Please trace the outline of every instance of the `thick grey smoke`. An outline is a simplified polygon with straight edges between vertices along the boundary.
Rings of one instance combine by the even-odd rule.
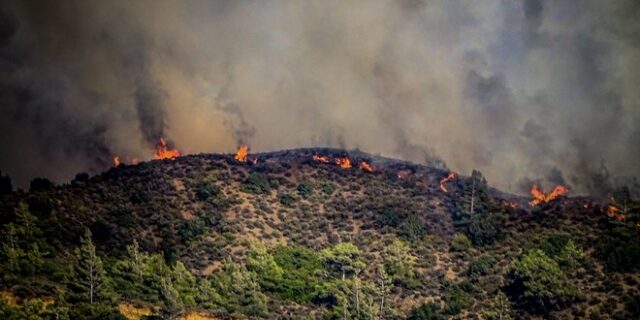
[[[36,175],[64,181],[80,171],[98,172],[108,167],[111,156],[149,158],[159,137],[170,139],[184,153],[233,151],[237,143],[249,143],[254,152],[306,146],[331,146],[351,148],[442,166],[468,174],[474,167],[482,171],[494,186],[521,193],[533,182],[547,184],[566,183],[577,193],[602,194],[617,183],[638,184],[634,177],[640,174],[640,90],[640,4],[636,1],[443,1],[320,1],[66,1],[62,2],[4,1],[0,6],[0,149],[0,168],[23,186]]]

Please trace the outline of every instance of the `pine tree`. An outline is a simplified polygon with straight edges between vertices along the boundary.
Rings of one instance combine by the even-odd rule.
[[[132,244],[127,246],[127,250],[129,257],[129,267],[134,276],[134,280],[136,285],[141,285],[143,280],[144,254],[140,252],[138,242],[134,239]]]
[[[86,296],[90,304],[102,299],[106,289],[105,278],[105,274],[102,262],[96,253],[95,246],[92,242],[92,235],[89,229],[86,229],[84,237],[81,238],[81,243],[80,247],[76,249],[76,254],[78,261],[75,269],[77,282],[76,284]]]
[[[458,206],[454,218],[459,221],[466,221],[473,215],[487,213],[491,202],[491,198],[489,194],[489,189],[487,181],[479,171],[473,169],[471,176],[463,181],[461,182],[462,196],[458,202]]]
[[[160,298],[163,303],[162,307],[160,311],[163,316],[168,319],[174,319],[183,313],[184,309],[178,290],[174,287],[171,279],[167,277],[162,277],[160,284]]]
[[[3,267],[6,271],[6,275],[11,274],[18,274],[20,271],[20,260],[25,254],[23,250],[19,247],[18,238],[18,233],[16,227],[13,223],[10,223],[6,225],[5,224],[3,233],[5,238],[2,245]]]

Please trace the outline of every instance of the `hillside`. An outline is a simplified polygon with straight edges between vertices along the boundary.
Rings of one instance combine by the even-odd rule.
[[[640,227],[639,220],[640,207],[621,189],[605,202],[587,197],[549,197],[533,207],[526,198],[493,190],[478,171],[469,176],[451,175],[448,171],[354,151],[315,148],[255,154],[237,160],[234,155],[200,154],[119,166],[92,177],[80,174],[71,183],[55,187],[43,181],[33,184],[30,192],[17,191],[0,196],[0,220],[3,240],[0,318],[19,319],[30,313],[47,319],[72,318],[116,319],[124,313],[130,320],[145,317],[324,319],[515,319],[519,318],[580,319],[632,319],[640,317]]]

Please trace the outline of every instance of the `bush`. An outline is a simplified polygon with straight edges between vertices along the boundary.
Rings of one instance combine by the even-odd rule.
[[[30,183],[30,192],[43,191],[49,190],[53,188],[54,187],[54,183],[49,180],[45,178],[34,178]]]
[[[203,201],[207,200],[211,197],[217,197],[221,192],[220,188],[218,186],[211,182],[202,182],[204,183],[199,184],[196,190],[196,196],[198,200]]]
[[[467,234],[474,245],[487,245],[491,244],[501,237],[505,218],[502,214],[475,214],[472,218],[467,230]]]
[[[604,262],[607,268],[612,271],[623,272],[630,272],[640,270],[640,236],[637,231],[630,227],[617,227],[602,235],[596,248],[596,254],[598,258]]]
[[[313,193],[313,185],[310,181],[306,180],[302,182],[302,183],[298,185],[297,190],[300,195],[305,199],[310,197]]]
[[[473,287],[467,282],[464,282],[460,284],[454,284],[450,285],[445,288],[444,297],[447,304],[444,312],[450,315],[455,315],[460,313],[464,309],[468,307],[472,304],[473,300],[469,293],[472,291]]]
[[[453,238],[451,244],[451,248],[453,251],[466,252],[471,246],[471,242],[467,237],[467,236],[461,233],[456,233]]]
[[[12,193],[13,189],[11,178],[7,175],[2,175],[2,173],[0,170],[0,195],[5,194]]]
[[[579,291],[568,278],[567,276],[561,269],[557,262],[550,258],[541,249],[534,249],[529,251],[511,264],[509,273],[511,290],[521,301],[531,306],[537,311],[547,312],[553,309],[558,309],[565,306],[569,303],[576,300],[579,295]]]
[[[295,198],[292,195],[288,194],[281,194],[279,198],[279,202],[285,206],[288,207],[292,207],[295,202]]]
[[[324,193],[328,195],[332,195],[335,191],[335,185],[329,182],[326,182],[325,184],[324,182],[321,188]]]
[[[395,228],[399,225],[401,220],[399,215],[396,211],[389,207],[385,207],[379,215],[377,215],[377,224],[381,227],[387,226]]]
[[[199,219],[184,221],[179,225],[178,230],[178,234],[182,242],[185,243],[194,240],[205,232],[205,221]]]
[[[248,193],[261,194],[269,193],[271,189],[268,178],[265,174],[255,172],[250,174],[248,178],[245,180],[241,186],[241,191]]]
[[[487,275],[495,263],[495,259],[491,256],[483,256],[475,260],[470,263],[467,271],[467,275],[473,279],[483,275]]]
[[[89,174],[84,172],[83,172],[75,175],[74,180],[73,178],[72,183],[77,184],[81,184],[86,183],[89,179]]]
[[[297,246],[282,246],[275,248],[273,253],[273,257],[276,263],[282,270],[282,279],[274,283],[275,287],[270,288],[283,299],[293,301],[299,303],[308,303],[315,297],[315,287],[319,284],[317,274],[322,268],[320,257],[317,253],[305,248]]]
[[[569,235],[565,233],[554,234],[550,235],[543,240],[540,245],[540,248],[547,256],[552,257],[558,255],[571,239]]]
[[[41,219],[49,217],[54,209],[53,202],[47,195],[43,194],[35,194],[28,197],[27,202],[29,207],[29,211]]]
[[[408,241],[416,241],[422,238],[425,233],[424,224],[422,220],[415,215],[411,215],[406,219],[401,224],[398,231],[398,235],[402,238]]]
[[[441,314],[440,309],[436,304],[432,302],[427,302],[429,303],[424,303],[418,307],[414,307],[410,312],[406,320],[442,320],[446,318]]]

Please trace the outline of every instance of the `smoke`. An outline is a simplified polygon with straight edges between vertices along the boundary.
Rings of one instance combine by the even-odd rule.
[[[479,168],[494,186],[515,192],[524,191],[524,183],[539,182],[548,187],[556,183],[567,183],[574,193],[600,194],[620,183],[637,183],[633,177],[640,175],[640,92],[636,89],[640,79],[640,5],[635,1],[584,1],[577,3],[541,0],[485,2],[473,1],[257,1],[131,1],[45,3],[38,1],[4,1],[0,6],[0,168],[23,187],[36,175],[67,182],[78,171],[98,172],[108,168],[111,156],[150,158],[160,136],[170,140],[184,153],[233,151],[238,143],[248,143],[255,152],[307,146],[331,146],[349,148],[436,165],[464,173]],[[607,175],[603,176],[601,163],[606,163]]]

